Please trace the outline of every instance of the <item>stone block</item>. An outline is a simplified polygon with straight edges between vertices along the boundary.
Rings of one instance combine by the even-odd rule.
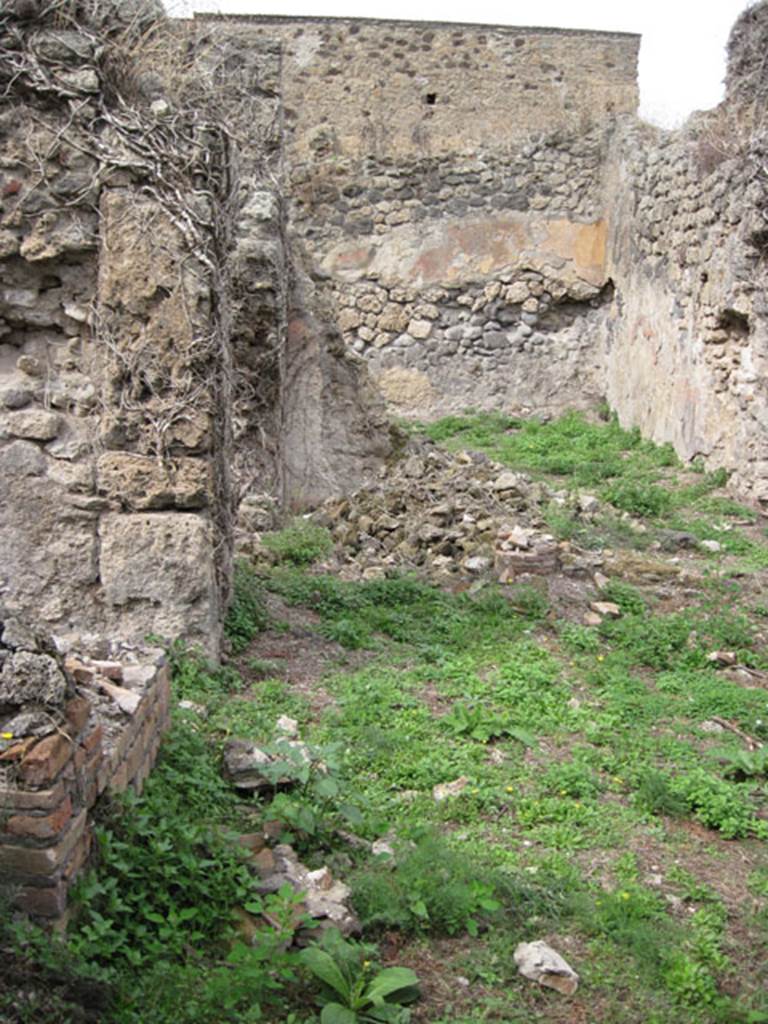
[[[61,425],[61,420],[58,414],[39,409],[24,409],[7,414],[7,431],[13,437],[29,440],[46,442],[54,439],[58,435]]]
[[[88,720],[91,712],[91,702],[86,698],[81,696],[77,696],[70,699],[65,706],[64,712],[68,727],[73,735],[77,735],[82,731]]]
[[[33,653],[28,651],[16,651],[5,661],[0,679],[0,703],[20,706],[28,702],[57,705],[62,703],[66,695],[67,681],[55,660],[50,655]]]
[[[9,877],[47,877],[52,875],[66,863],[82,836],[86,825],[87,812],[83,809],[71,823],[68,830],[64,836],[57,844],[40,849],[31,848],[27,846],[4,844],[0,845],[0,876],[5,875]]]
[[[51,918],[57,917],[65,912],[67,899],[67,883],[62,880],[53,885],[40,888],[36,887],[26,886],[19,889],[15,896],[14,903],[17,908],[30,915]]]
[[[121,452],[107,452],[98,459],[98,491],[128,510],[157,510],[169,508],[196,509],[205,507],[208,503],[211,484],[209,466],[205,460],[188,457],[180,458],[165,462],[151,457]]]
[[[50,789],[46,790],[26,790],[8,786],[0,788],[0,811],[38,810],[45,811],[52,810],[60,804],[66,793],[65,786],[61,781]]]
[[[188,513],[139,513],[130,515],[110,514],[103,516],[100,525],[100,577],[102,582],[105,604],[113,610],[115,623],[123,636],[143,638],[151,633],[171,638],[182,634],[201,643],[210,650],[215,646],[218,630],[218,598],[214,570],[214,543],[211,524],[201,517]]]

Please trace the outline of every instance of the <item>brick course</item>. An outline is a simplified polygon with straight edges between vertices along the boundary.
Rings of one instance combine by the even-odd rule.
[[[0,878],[13,896],[17,907],[34,916],[50,919],[60,918],[66,911],[68,887],[87,863],[92,841],[90,811],[103,791],[120,792],[130,786],[140,791],[154,764],[163,734],[169,725],[170,673],[167,665],[158,666],[133,716],[126,718],[120,734],[108,741],[89,700],[81,695],[70,700],[65,710],[68,732],[61,731],[27,744],[14,760],[18,765],[17,784],[0,786]]]

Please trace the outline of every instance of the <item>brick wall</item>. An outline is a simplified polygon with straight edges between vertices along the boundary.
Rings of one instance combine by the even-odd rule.
[[[90,813],[98,797],[106,791],[118,793],[130,786],[140,792],[155,761],[163,734],[169,724],[170,672],[166,664],[127,667],[119,676],[122,692],[135,694],[133,713],[112,707],[108,717],[101,709],[114,699],[101,691],[106,682],[96,669],[81,665],[79,670],[91,678],[65,706],[65,725],[45,737],[25,739],[0,754],[4,782],[0,783],[0,878],[16,906],[32,915],[55,919],[66,911],[68,889],[88,860],[92,837]]]

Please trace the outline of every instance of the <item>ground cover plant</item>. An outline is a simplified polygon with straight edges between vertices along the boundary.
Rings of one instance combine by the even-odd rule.
[[[351,582],[323,569],[328,537],[294,524],[268,541],[269,561],[240,565],[227,630],[236,659],[217,669],[178,645],[171,650],[176,697],[186,701],[145,796],[114,808],[101,824],[98,869],[82,883],[83,909],[72,924],[53,995],[62,1005],[88,985],[104,1022],[271,1020],[300,1024],[383,1020],[463,1024],[485,1021],[722,1024],[768,1021],[768,668],[764,576],[768,547],[758,515],[726,495],[724,474],[702,474],[609,419],[593,422],[577,414],[543,425],[487,415],[448,419],[428,428],[441,443],[481,450],[562,490],[563,502],[546,513],[550,530],[591,552],[631,550],[627,576],[612,570],[598,592],[590,578],[570,587],[566,602],[556,579],[504,586],[489,580],[450,592],[408,574]],[[313,952],[298,954],[286,946],[297,926],[295,896],[277,893],[254,946],[240,940],[231,908],[262,908],[228,836],[276,820],[310,867],[328,866],[348,883],[364,932],[358,944],[328,935]],[[269,744],[281,714],[295,716],[310,750],[309,762],[285,757],[274,771],[294,785],[249,801],[235,796],[218,771],[222,746],[232,735]],[[580,972],[580,988],[570,1000],[521,978],[511,957],[517,942],[543,938]],[[5,930],[1,944],[21,964],[44,960],[39,937]],[[601,508],[589,523],[570,512],[573,496],[596,494]],[[618,615],[589,626],[583,617],[594,597],[617,605]],[[63,1009],[44,1016],[31,1007],[29,1021],[67,1019]],[[717,539],[717,551],[698,544]]]

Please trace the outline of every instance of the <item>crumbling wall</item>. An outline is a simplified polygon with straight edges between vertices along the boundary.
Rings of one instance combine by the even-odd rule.
[[[768,502],[768,306],[766,302],[768,181],[766,174],[765,87],[760,95],[760,79],[765,77],[763,43],[768,35],[768,5],[762,4],[745,13],[735,27],[731,44],[727,99],[717,110],[694,117],[680,132],[663,132],[629,122],[613,142],[615,172],[611,188],[613,211],[608,270],[616,284],[616,297],[607,325],[604,367],[607,399],[625,424],[636,425],[653,440],[672,442],[683,459],[702,457],[709,468],[723,466],[732,472],[731,483],[740,493]]]
[[[472,407],[555,411],[596,401],[600,394],[596,355],[600,326],[611,290],[605,267],[606,214],[603,184],[606,148],[616,115],[636,108],[637,37],[618,34],[389,22],[251,17],[200,20],[281,41],[287,237],[311,280],[297,290],[313,296],[314,310],[323,309],[329,339],[341,332],[347,355],[347,376],[354,377],[355,356],[365,364],[392,412],[421,419]],[[338,428],[323,475],[346,485],[378,459],[384,434],[361,409]],[[311,438],[345,406],[343,400],[325,417],[319,410],[292,421],[300,437]],[[300,478],[305,445],[287,447],[286,472],[291,481]],[[321,390],[318,360],[299,345],[317,380],[306,377],[304,393]],[[366,448],[367,459],[353,467],[351,435]],[[300,319],[290,338],[323,336]],[[327,365],[341,366],[324,345]],[[289,408],[298,392],[293,384],[287,396]],[[315,463],[327,447],[315,445]],[[300,479],[293,492],[307,490]]]
[[[6,485],[0,500],[0,533],[4,555],[0,594],[5,611],[27,615],[60,635],[95,633],[141,642],[149,632],[171,639],[181,634],[216,655],[223,607],[228,593],[231,536],[228,464],[231,369],[224,248],[229,183],[224,138],[214,119],[206,121],[203,85],[194,84],[194,107],[184,92],[183,68],[189,61],[170,28],[149,5],[43,4],[4,7],[1,17],[4,136],[0,149],[2,206],[0,246],[0,460]]]
[[[69,887],[88,859],[92,839],[89,812],[105,789],[117,794],[130,785],[139,792],[151,769],[169,719],[170,679],[160,651],[138,653],[115,644],[101,649],[109,659],[64,654],[55,644],[15,618],[0,622],[0,893],[17,907],[42,918],[56,918],[65,911]]]

